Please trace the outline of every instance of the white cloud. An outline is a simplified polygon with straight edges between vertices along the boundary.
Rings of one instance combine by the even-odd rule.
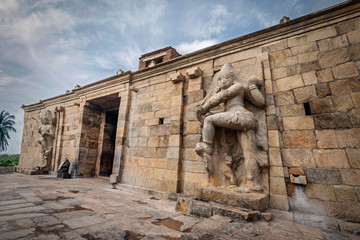
[[[258,8],[252,8],[250,11],[251,15],[255,16],[256,19],[259,23],[262,28],[266,28],[277,24],[278,23],[280,19],[276,20],[273,15],[272,15],[268,12],[263,11]]]
[[[133,45],[120,52],[116,54],[119,61],[116,62],[118,62],[122,65],[128,66],[131,68],[129,69],[123,69],[124,71],[131,70],[136,70],[138,67],[138,61],[139,57],[143,54],[143,52],[138,45]]]
[[[208,4],[205,6],[203,6],[191,12],[190,20],[190,24],[196,24],[189,29],[191,34],[195,36],[198,40],[200,38],[207,39],[220,34],[224,32],[227,28],[229,23],[231,23],[231,14],[225,6],[220,4]],[[202,12],[207,14],[206,15],[198,14]]]
[[[180,53],[185,54],[201,49],[205,48],[209,46],[215,45],[215,44],[219,42],[215,39],[211,39],[207,40],[203,40],[203,41],[196,40],[192,42],[184,42],[179,44],[176,48]]]

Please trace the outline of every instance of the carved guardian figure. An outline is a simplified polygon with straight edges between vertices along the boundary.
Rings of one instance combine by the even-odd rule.
[[[38,134],[39,132],[41,136],[38,140],[39,144],[41,144],[42,149],[41,154],[42,152],[42,157],[40,166],[41,168],[45,168],[49,166],[52,153],[52,149],[54,136],[54,130],[53,121],[50,110],[47,110],[41,114],[41,120],[42,126],[38,129]]]
[[[265,100],[259,88],[264,82],[254,76],[247,80],[242,79],[238,80],[231,64],[225,64],[217,75],[213,81],[217,82],[217,87],[204,98],[197,110],[197,118],[203,123],[202,136],[203,142],[196,144],[196,152],[204,159],[206,168],[212,180],[211,185],[232,188],[236,191],[242,192],[261,191],[263,190],[260,180],[260,168],[268,165],[267,159],[264,159],[258,156],[258,149],[256,139],[256,133],[259,125],[257,120],[253,113],[244,107],[245,99],[261,109],[265,106]],[[241,162],[244,169],[239,168]],[[242,171],[243,177],[240,176]]]

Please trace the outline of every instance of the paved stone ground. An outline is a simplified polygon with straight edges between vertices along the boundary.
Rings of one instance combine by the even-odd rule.
[[[168,239],[257,239],[306,239],[310,240],[321,239],[360,239],[359,237],[338,232],[325,232],[313,227],[306,226],[279,219],[275,219],[269,222],[260,221],[256,222],[232,221],[226,218],[215,216],[209,219],[202,219],[183,215],[175,211],[175,201],[161,199],[134,191],[120,184],[114,190],[107,181],[95,178],[57,179],[52,176],[31,176],[19,174],[9,174],[0,176],[0,239],[42,239],[46,240],[59,239]]]

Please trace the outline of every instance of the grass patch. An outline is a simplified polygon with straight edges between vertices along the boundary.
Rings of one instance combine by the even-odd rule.
[[[14,166],[18,165],[19,161],[19,158],[20,154],[15,154],[11,155],[5,154],[1,154],[0,157],[0,166]]]

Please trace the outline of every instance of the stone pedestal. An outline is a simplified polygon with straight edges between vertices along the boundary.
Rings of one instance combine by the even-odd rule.
[[[207,201],[238,207],[254,210],[264,211],[267,207],[268,201],[268,194],[264,193],[240,193],[230,190],[222,188],[214,188],[210,187],[208,188],[203,188],[199,189],[199,194],[198,192],[197,198],[202,200]]]

